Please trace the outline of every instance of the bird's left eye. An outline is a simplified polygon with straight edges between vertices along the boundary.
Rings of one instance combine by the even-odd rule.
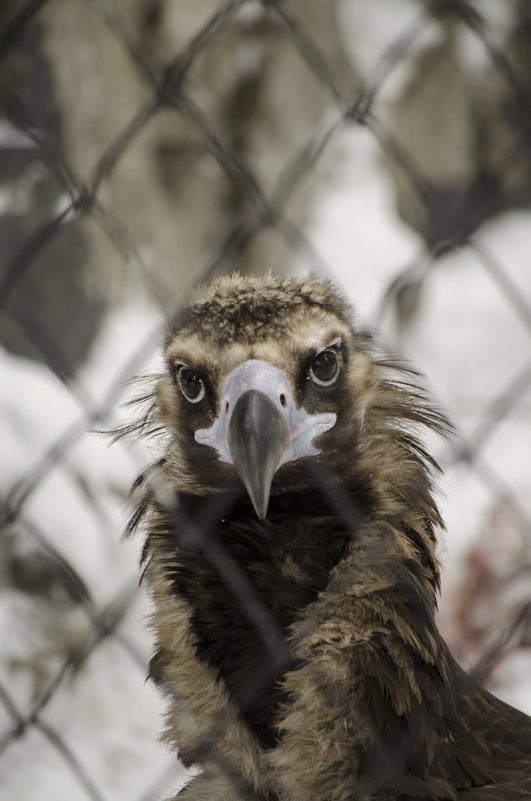
[[[185,366],[181,366],[178,373],[178,377],[181,390],[186,399],[192,403],[197,403],[201,401],[205,394],[205,387],[203,381],[195,371]]]
[[[325,386],[333,383],[337,377],[339,370],[339,362],[337,354],[333,349],[326,349],[317,354],[313,360],[310,369],[310,376],[315,383],[321,386]]]

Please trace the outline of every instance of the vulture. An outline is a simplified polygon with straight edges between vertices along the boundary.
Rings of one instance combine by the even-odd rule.
[[[133,485],[134,510],[128,528],[144,532],[143,575],[153,602],[154,649],[149,672],[168,702],[164,737],[196,775],[174,798],[192,801],[509,801],[531,799],[531,719],[490,694],[458,666],[437,629],[435,616],[439,577],[435,536],[443,526],[433,493],[437,465],[424,445],[426,431],[445,435],[451,427],[419,383],[418,373],[378,348],[371,333],[357,326],[351,306],[331,282],[316,275],[293,279],[232,274],[197,290],[170,323],[164,345],[164,366],[144,398],[143,411],[126,431],[156,438],[161,450]]]

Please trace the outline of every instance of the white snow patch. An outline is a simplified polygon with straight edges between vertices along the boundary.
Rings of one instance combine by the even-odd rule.
[[[324,256],[332,277],[352,300],[359,316],[370,319],[374,316],[381,300],[382,290],[392,279],[400,266],[404,266],[414,259],[421,248],[420,238],[396,216],[390,180],[381,163],[380,153],[372,135],[363,129],[349,128],[343,134],[338,144],[335,165],[335,176],[324,187],[312,210],[307,226],[307,236],[317,251]],[[298,260],[293,268],[299,272],[304,272],[307,266]]]
[[[359,71],[369,85],[375,77],[386,76],[378,81],[378,101],[389,103],[397,99],[410,80],[416,56],[424,50],[434,46],[442,41],[442,32],[439,24],[423,12],[416,0],[381,0],[377,3],[369,3],[364,0],[342,0],[337,5],[338,29],[346,52],[355,70]],[[387,60],[401,38],[407,45],[405,51],[390,61],[391,69],[386,69]]]

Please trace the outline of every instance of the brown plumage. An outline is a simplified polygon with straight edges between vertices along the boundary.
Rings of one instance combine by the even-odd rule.
[[[412,801],[453,799],[480,801],[531,798],[531,719],[491,696],[456,666],[433,621],[439,577],[434,536],[441,523],[432,492],[433,463],[417,436],[422,426],[444,434],[448,424],[417,386],[414,372],[379,355],[368,336],[354,327],[351,308],[330,283],[314,277],[295,279],[224,277],[194,295],[170,327],[164,349],[166,368],[160,376],[146,416],[128,430],[162,435],[165,453],[136,483],[138,505],[130,527],[145,529],[145,577],[154,601],[155,650],[150,672],[169,699],[166,736],[186,763],[203,769],[178,796],[186,801],[225,801],[248,798],[288,801]]]

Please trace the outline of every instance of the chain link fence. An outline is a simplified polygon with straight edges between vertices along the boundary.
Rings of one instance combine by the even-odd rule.
[[[298,273],[313,269],[333,277],[351,297],[360,315],[382,329],[393,348],[420,365],[459,431],[448,445],[432,444],[446,472],[440,500],[449,533],[442,538],[443,588],[439,625],[457,657],[481,682],[530,713],[531,579],[531,269],[531,83],[531,9],[525,0],[501,4],[442,0],[304,2],[300,0],[204,0],[5,0],[0,11],[0,270],[1,534],[0,798],[147,800],[170,796],[186,780],[183,768],[157,744],[161,700],[145,678],[151,640],[145,630],[146,602],[138,580],[139,542],[120,542],[129,485],[152,455],[144,442],[108,446],[101,434],[129,416],[127,383],[133,375],[155,370],[164,323],[195,284],[228,271]],[[245,582],[232,588],[243,605],[261,619],[260,599]],[[260,676],[241,689],[242,697],[260,692]],[[181,521],[181,538],[207,536]],[[228,554],[214,547],[219,570]]]

